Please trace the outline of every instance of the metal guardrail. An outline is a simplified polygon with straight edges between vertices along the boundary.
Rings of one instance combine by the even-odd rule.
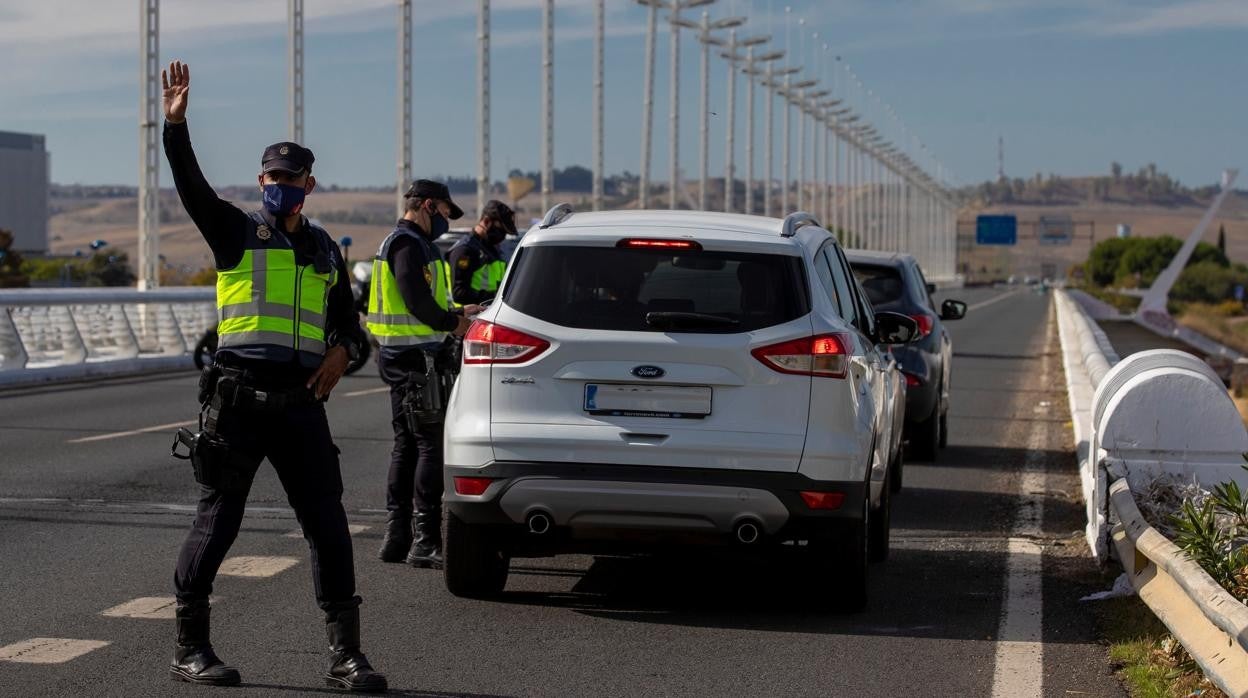
[[[52,380],[127,374],[190,367],[189,354],[202,334],[215,323],[215,289],[208,287],[181,287],[144,291],[127,288],[62,289],[17,289],[0,291],[0,386],[24,385]]]
[[[1144,446],[1133,434],[1099,434],[1095,431],[1107,421],[1107,399],[1150,401],[1145,407],[1155,413],[1191,409],[1190,401],[1208,399],[1192,388],[1208,378],[1208,370],[1191,370],[1180,352],[1153,352],[1154,356],[1138,355],[1115,370],[1120,361],[1100,329],[1074,300],[1059,290],[1056,303],[1081,472],[1089,514],[1088,541],[1098,559],[1105,559],[1107,537],[1138,595],[1175,636],[1214,684],[1230,696],[1248,696],[1248,608],[1215,582],[1202,568],[1143,519],[1130,488],[1126,461],[1114,457],[1118,441]],[[1180,372],[1190,394],[1165,402],[1145,389],[1143,373],[1160,369]],[[1192,461],[1217,461],[1216,453],[1194,454]],[[1184,450],[1168,454],[1185,462],[1190,454]],[[1140,453],[1161,454],[1155,443]],[[1128,383],[1138,392],[1130,393],[1125,389]],[[1166,353],[1179,355],[1167,361]]]

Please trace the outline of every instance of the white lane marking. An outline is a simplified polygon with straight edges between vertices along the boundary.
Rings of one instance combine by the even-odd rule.
[[[1005,597],[998,629],[995,656],[992,697],[997,698],[1018,698],[1026,696],[1041,696],[1043,688],[1043,546],[1035,541],[1042,533],[1044,498],[1048,490],[1042,457],[1045,435],[1043,422],[1036,422],[1028,438],[1028,447],[1018,488],[1019,503],[1015,513],[1008,549]],[[1041,376],[1050,376],[1052,359],[1047,354],[1042,363]],[[1046,341],[1051,341],[1053,328],[1051,315],[1046,327]]]
[[[366,525],[354,524],[356,525],[348,524],[348,530],[351,535],[356,535],[362,533],[371,529],[373,527]],[[304,537],[302,529],[296,529],[286,533],[283,537],[301,539]]]
[[[180,422],[158,425],[132,430],[109,433],[84,437],[68,440],[67,443],[72,444],[77,444],[101,441],[115,439],[130,436],[167,430],[176,428],[189,426],[197,424],[197,420],[189,420]]]
[[[354,397],[387,392],[391,389],[387,386],[375,388],[358,390],[344,393],[342,397]]]
[[[968,306],[967,311],[977,310],[993,304],[1010,297],[1017,295],[1023,291],[1019,290],[1014,290],[978,303]]]
[[[140,597],[100,612],[102,616],[153,619],[171,619],[175,617],[176,597],[170,596],[166,597]]]
[[[298,563],[297,558],[273,556],[241,556],[226,559],[219,568],[218,575],[262,578],[274,576]]]
[[[54,638],[33,638],[31,639],[0,647],[0,661],[36,664],[56,664],[63,663],[110,644],[106,641]]]

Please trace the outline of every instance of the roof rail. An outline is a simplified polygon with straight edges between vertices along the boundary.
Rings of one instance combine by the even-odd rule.
[[[819,221],[810,213],[800,211],[788,215],[784,220],[781,235],[784,237],[793,237],[800,228],[809,225],[813,225],[817,227],[821,227]]]
[[[574,212],[572,205],[568,203],[560,203],[548,210],[543,218],[539,227],[542,229],[547,229],[560,223]]]

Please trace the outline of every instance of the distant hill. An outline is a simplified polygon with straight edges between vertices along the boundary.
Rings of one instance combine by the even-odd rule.
[[[1003,204],[1046,206],[1071,206],[1085,204],[1120,204],[1171,207],[1194,206],[1210,200],[1219,191],[1217,186],[1188,187],[1166,173],[1158,170],[1155,164],[1149,164],[1135,173],[1124,173],[1121,164],[1111,163],[1109,175],[1072,177],[1038,173],[1028,178],[1004,178],[961,189],[958,193],[962,200],[973,206],[989,206]]]

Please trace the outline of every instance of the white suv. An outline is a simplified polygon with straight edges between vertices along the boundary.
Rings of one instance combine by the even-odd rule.
[[[918,331],[913,320],[895,313],[874,313],[852,275],[837,240],[806,213],[779,219],[703,212],[631,211],[576,213],[562,204],[522,238],[497,300],[478,317],[465,338],[462,370],[450,400],[445,433],[445,581],[452,594],[477,597],[502,592],[511,557],[617,550],[622,545],[701,541],[757,547],[796,541],[786,554],[806,555],[820,583],[837,583],[841,604],[858,608],[866,602],[867,561],[887,556],[891,475],[899,466],[904,383],[885,345],[907,341]]]

